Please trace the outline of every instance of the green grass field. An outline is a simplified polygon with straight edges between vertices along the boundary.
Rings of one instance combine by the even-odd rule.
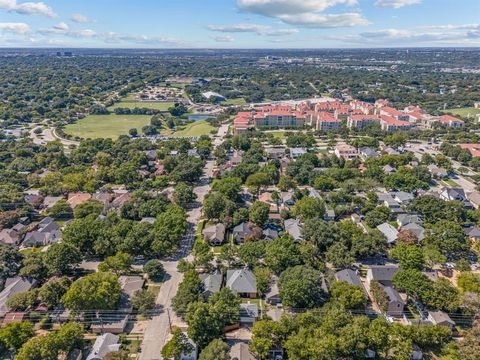
[[[171,136],[194,136],[209,135],[211,131],[215,129],[215,127],[211,126],[208,122],[204,120],[200,120],[189,124],[183,129],[179,131],[177,131]]]
[[[464,118],[473,117],[480,113],[480,109],[479,109],[471,107],[467,108],[463,108],[447,109],[442,112],[446,113],[450,113],[454,115],[464,117]]]
[[[145,108],[157,110],[162,111],[169,111],[167,110],[175,104],[171,102],[142,102],[131,100],[122,100],[121,102],[117,103],[107,109],[110,111],[114,111],[117,108],[127,108],[131,109],[138,108]]]
[[[221,103],[221,105],[227,105],[225,106],[234,105],[245,105],[246,103],[246,102],[244,98],[237,98],[233,99],[228,99],[224,102]]]
[[[69,124],[63,129],[65,133],[73,136],[77,136],[81,138],[110,138],[115,139],[122,135],[126,135],[131,128],[136,128],[140,134],[142,127],[149,124],[151,116],[145,115],[91,115],[73,124]]]

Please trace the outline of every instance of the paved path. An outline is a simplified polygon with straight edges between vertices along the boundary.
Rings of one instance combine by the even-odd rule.
[[[167,280],[162,285],[156,301],[157,306],[160,308],[160,314],[153,317],[147,326],[141,348],[140,360],[160,360],[162,348],[168,340],[171,332],[170,327],[172,323],[180,327],[186,327],[185,323],[175,315],[171,307],[172,300],[176,293],[179,285],[183,278],[183,274],[179,273],[177,269],[178,260],[173,260],[169,261],[162,261],[167,274]],[[201,218],[201,205],[192,209],[188,213],[188,220],[191,226],[189,232],[184,238],[180,253],[180,257],[185,258],[189,258],[196,232],[197,226]],[[197,196],[198,205],[202,203],[205,196],[210,190],[210,180],[212,176],[215,163],[214,160],[208,160],[205,165],[204,174],[199,183],[194,189]],[[219,129],[217,136],[213,142],[215,147],[221,144],[228,131],[228,125],[222,125]]]

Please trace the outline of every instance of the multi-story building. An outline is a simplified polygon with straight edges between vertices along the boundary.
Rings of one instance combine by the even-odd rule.
[[[332,114],[324,112],[322,112],[317,114],[316,121],[316,127],[315,125],[316,130],[321,131],[327,132],[328,131],[332,131],[340,129],[342,124],[342,120],[335,118]]]
[[[350,115],[347,119],[347,126],[350,128],[362,129],[366,127],[371,125],[380,123],[380,117],[377,115]]]
[[[381,115],[380,118],[380,123],[382,130],[387,132],[400,131],[405,131],[409,130],[415,126],[415,124],[408,121],[405,121],[399,120],[390,116]]]
[[[304,127],[305,123],[305,116],[299,112],[293,111],[276,110],[268,112],[260,112],[255,114],[254,119],[254,124],[256,128],[300,128]]]

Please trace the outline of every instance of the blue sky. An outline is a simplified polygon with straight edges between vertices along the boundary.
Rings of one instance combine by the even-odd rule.
[[[438,46],[480,46],[480,0],[174,0],[84,0],[80,1],[66,0],[0,0],[0,47],[101,47],[124,48],[325,48]]]

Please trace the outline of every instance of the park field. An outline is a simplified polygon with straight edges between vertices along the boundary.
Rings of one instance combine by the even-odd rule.
[[[479,114],[480,114],[480,109],[472,107],[467,107],[469,108],[459,108],[447,109],[442,112],[447,113],[451,113],[451,114],[465,118],[473,117]]]
[[[243,98],[236,98],[234,99],[228,99],[220,104],[223,105],[230,106],[239,105],[244,105],[246,104],[246,100]]]
[[[116,139],[121,135],[127,135],[130,129],[135,128],[141,133],[141,129],[150,123],[151,116],[145,115],[91,115],[75,123],[65,126],[63,130],[65,133],[75,137],[85,138],[107,138]]]
[[[183,129],[175,132],[171,135],[175,137],[186,136],[194,136],[209,135],[211,131],[215,129],[215,127],[211,126],[208,122],[204,120],[200,120],[189,124]]]
[[[112,106],[108,107],[108,111],[113,111],[117,108],[127,108],[131,109],[138,108],[145,108],[162,111],[169,111],[167,110],[175,104],[171,102],[143,102],[131,100],[122,100],[121,102],[117,103]]]

